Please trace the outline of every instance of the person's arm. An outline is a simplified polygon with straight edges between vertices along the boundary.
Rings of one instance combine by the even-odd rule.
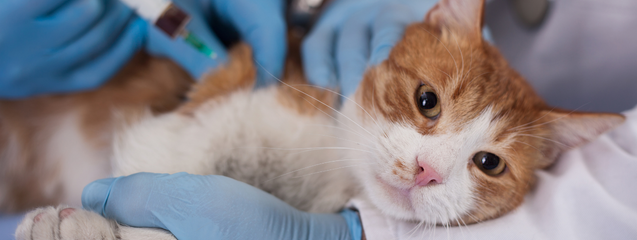
[[[337,214],[318,214],[299,211],[271,195],[244,183],[223,176],[211,175],[205,176],[182,173],[168,174],[139,173],[124,177],[98,180],[86,186],[82,195],[82,203],[84,208],[114,219],[123,224],[136,227],[152,227],[166,229],[179,239],[322,239],[330,239],[357,240],[361,239],[361,225],[357,212],[346,209]]]

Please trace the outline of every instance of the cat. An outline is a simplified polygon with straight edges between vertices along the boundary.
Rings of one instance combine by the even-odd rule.
[[[183,171],[198,174],[225,174],[268,191],[299,209],[315,212],[332,212],[343,207],[348,199],[355,196],[370,202],[388,217],[431,224],[452,225],[470,224],[498,217],[516,208],[533,185],[535,170],[551,166],[561,152],[589,141],[623,122],[623,115],[604,113],[584,113],[553,108],[547,105],[525,81],[481,35],[484,1],[466,0],[442,0],[426,14],[425,21],[408,26],[403,37],[392,50],[387,60],[367,70],[355,94],[350,98],[344,96],[342,108],[336,110],[336,94],[332,91],[306,85],[296,59],[289,59],[281,85],[252,91],[255,69],[248,46],[238,45],[231,52],[231,60],[227,65],[208,76],[189,93],[189,101],[175,109],[158,115],[120,106],[110,153],[115,177],[144,171],[169,173]],[[164,230],[128,228],[88,211],[64,207],[49,207],[34,210],[26,216],[16,233],[18,239],[94,238],[113,239],[175,239]],[[307,191],[311,194],[295,194],[294,191]]]

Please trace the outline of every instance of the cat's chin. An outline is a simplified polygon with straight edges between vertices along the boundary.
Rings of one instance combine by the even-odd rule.
[[[470,203],[454,202],[447,201],[452,195],[441,194],[446,191],[443,185],[420,186],[416,185],[409,188],[398,188],[377,176],[373,182],[366,183],[368,197],[374,205],[386,215],[397,219],[418,222],[423,222],[427,224],[446,225],[455,225],[457,220],[469,210]]]

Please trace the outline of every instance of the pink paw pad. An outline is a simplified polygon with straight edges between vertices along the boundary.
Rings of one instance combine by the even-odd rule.
[[[66,218],[75,212],[75,209],[71,208],[67,208],[62,210],[59,212],[59,217],[61,220]]]
[[[40,221],[43,217],[43,215],[46,213],[40,213],[38,214],[34,217],[33,222],[36,223]]]

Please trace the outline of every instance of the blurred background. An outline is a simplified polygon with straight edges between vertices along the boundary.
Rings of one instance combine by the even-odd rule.
[[[633,108],[637,103],[637,0],[493,0],[488,3],[485,14],[485,19],[496,45],[514,68],[520,72],[549,104],[559,107],[584,111],[620,112]]]

